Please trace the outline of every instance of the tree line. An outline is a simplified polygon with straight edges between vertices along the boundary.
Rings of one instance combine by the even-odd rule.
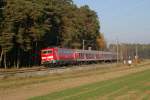
[[[110,44],[109,47],[110,50],[117,52],[117,45],[118,47],[118,52],[119,58],[120,60],[124,60],[135,59],[135,55],[136,56],[140,59],[150,59],[150,44],[134,44],[124,43],[120,43],[118,44]]]
[[[82,43],[83,39],[89,41],[93,41],[84,46],[85,48],[92,47],[92,49],[100,49],[106,47],[106,43],[103,36],[100,32],[100,24],[96,12],[90,9],[87,5],[79,7],[71,0],[0,0],[0,68],[9,68],[14,67],[18,68],[21,66],[27,67],[40,64],[40,53],[39,53],[42,48],[48,47],[59,46],[57,47],[75,48],[82,49]]]

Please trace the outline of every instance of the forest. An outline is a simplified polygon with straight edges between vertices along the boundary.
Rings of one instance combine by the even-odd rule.
[[[86,5],[79,7],[71,0],[0,0],[0,68],[11,68],[30,67],[34,65],[40,65],[40,49],[47,47],[53,47],[57,46],[58,47],[82,49],[82,43],[84,39],[86,43],[85,48],[86,50],[89,46],[96,50],[100,50],[106,47],[106,42],[102,33],[100,33],[100,23],[97,16],[96,12],[92,10]]]

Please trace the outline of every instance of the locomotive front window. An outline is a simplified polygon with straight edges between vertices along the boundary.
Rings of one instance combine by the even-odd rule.
[[[52,53],[52,50],[44,50],[43,49],[42,54],[48,54]]]

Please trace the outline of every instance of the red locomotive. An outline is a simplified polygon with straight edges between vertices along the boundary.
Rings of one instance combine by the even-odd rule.
[[[70,49],[55,47],[51,48],[46,48],[41,50],[41,64],[46,65],[57,65],[72,64],[76,64],[88,62],[105,61],[114,61],[118,58],[117,57],[116,53],[110,52],[99,51],[91,50],[82,50]]]

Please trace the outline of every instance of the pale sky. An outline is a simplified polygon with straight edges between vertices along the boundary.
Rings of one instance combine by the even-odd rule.
[[[75,4],[77,4],[79,7],[83,5],[88,5],[92,10],[96,11],[100,21],[101,30],[100,28],[100,31],[105,34],[104,35],[107,41],[110,42],[115,42],[116,40],[116,39],[121,42],[134,43],[150,43],[150,0],[73,0]]]

